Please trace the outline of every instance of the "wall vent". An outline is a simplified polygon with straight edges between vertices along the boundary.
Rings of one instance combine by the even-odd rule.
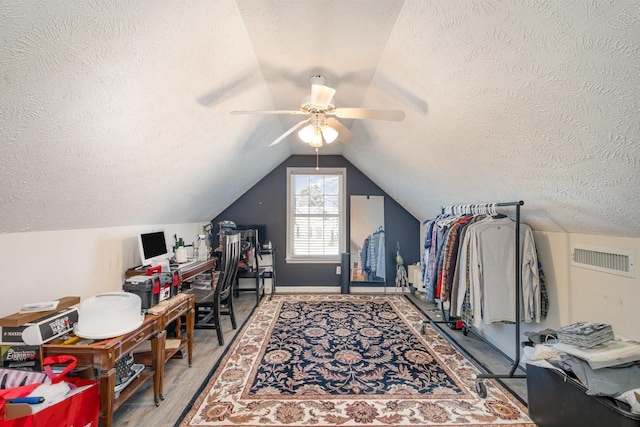
[[[586,246],[578,245],[572,245],[571,252],[571,265],[586,268],[608,273],[620,275],[628,277],[635,278],[635,253],[633,252]]]

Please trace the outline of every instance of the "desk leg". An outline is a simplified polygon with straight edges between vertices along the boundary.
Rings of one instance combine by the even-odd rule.
[[[176,325],[174,329],[175,337],[177,339],[182,339],[182,335],[181,331],[182,327],[182,316],[178,316],[178,317],[175,321],[175,325]]]
[[[274,259],[272,263],[271,280],[271,291],[269,299],[271,300],[271,299],[276,293],[276,278],[275,265],[275,261]]]
[[[152,357],[152,366],[154,373],[154,401],[157,407],[159,406],[160,400],[164,400],[163,391],[163,380],[165,357],[166,331],[162,330],[158,335],[151,339]]]
[[[188,359],[189,367],[193,366],[192,365],[193,345],[194,335],[195,315],[195,311],[194,307],[190,307],[186,315],[186,327],[187,339]]]
[[[114,393],[116,378],[116,372],[115,368],[112,368],[107,371],[103,371],[99,376],[100,398],[101,402],[100,417],[100,425],[104,427],[111,427],[113,419],[114,397]]]
[[[257,271],[256,274],[256,307],[259,305],[261,297],[260,292],[260,275]]]

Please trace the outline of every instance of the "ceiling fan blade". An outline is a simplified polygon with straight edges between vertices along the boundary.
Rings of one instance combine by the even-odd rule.
[[[371,119],[395,121],[402,121],[405,117],[404,111],[400,110],[387,110],[364,108],[337,108],[332,114],[338,117],[348,119]]]
[[[275,140],[270,144],[269,143],[269,147],[276,145],[297,129],[301,127],[302,125],[311,121],[311,117],[307,119],[303,120],[298,123],[291,128]]]
[[[230,114],[278,114],[299,115],[306,115],[309,113],[299,110],[256,110],[252,111],[231,111]]]
[[[355,139],[355,135],[340,122],[334,118],[329,118],[325,121],[327,125],[338,131],[338,140],[344,144],[347,144],[351,142]]]
[[[335,89],[322,85],[316,84],[312,84],[312,88],[310,102],[312,104],[319,107],[326,108],[331,101],[336,91]]]

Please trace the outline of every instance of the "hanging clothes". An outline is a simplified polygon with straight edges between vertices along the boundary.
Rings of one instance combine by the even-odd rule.
[[[470,236],[471,265],[470,265],[472,285],[476,290],[473,302],[482,309],[482,322],[486,324],[501,321],[520,321],[540,323],[541,318],[541,305],[537,255],[531,229],[525,224],[520,225],[521,308],[522,319],[515,319],[515,299],[516,249],[514,244],[515,222],[508,217],[502,218],[489,217],[473,225],[473,232]],[[474,324],[478,324],[480,319],[474,319]]]
[[[443,214],[425,223],[426,232],[423,244],[422,271],[422,285],[428,302],[450,302],[449,316],[463,319],[468,325],[479,326],[483,323],[515,322],[515,247],[514,243],[515,221],[503,215]],[[528,225],[520,223],[520,236],[521,308],[521,320],[527,322],[540,322],[547,312],[548,298],[544,281],[540,281],[541,267],[538,260],[532,231]]]
[[[376,231],[367,236],[363,244],[360,256],[362,263],[362,268],[371,280],[385,280],[386,274],[386,270],[385,265],[386,261],[385,252],[385,243],[384,230],[380,226]]]
[[[432,220],[425,223],[426,228],[425,237],[423,243],[423,249],[421,267],[421,283],[419,289],[427,294],[427,285],[429,280],[429,267],[430,263],[432,242],[433,238],[432,234],[435,221],[436,220]]]
[[[462,216],[455,221],[450,227],[444,247],[443,258],[443,263],[440,277],[441,279],[438,287],[439,291],[437,294],[442,301],[449,301],[455,269],[457,264],[458,248],[460,240],[460,231],[463,227],[463,224],[467,223],[471,220],[471,216]]]

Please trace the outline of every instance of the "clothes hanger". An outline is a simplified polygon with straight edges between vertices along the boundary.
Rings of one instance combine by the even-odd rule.
[[[493,208],[493,214],[491,216],[496,219],[505,218],[507,217],[507,215],[500,213],[498,213],[495,209],[495,205]]]

